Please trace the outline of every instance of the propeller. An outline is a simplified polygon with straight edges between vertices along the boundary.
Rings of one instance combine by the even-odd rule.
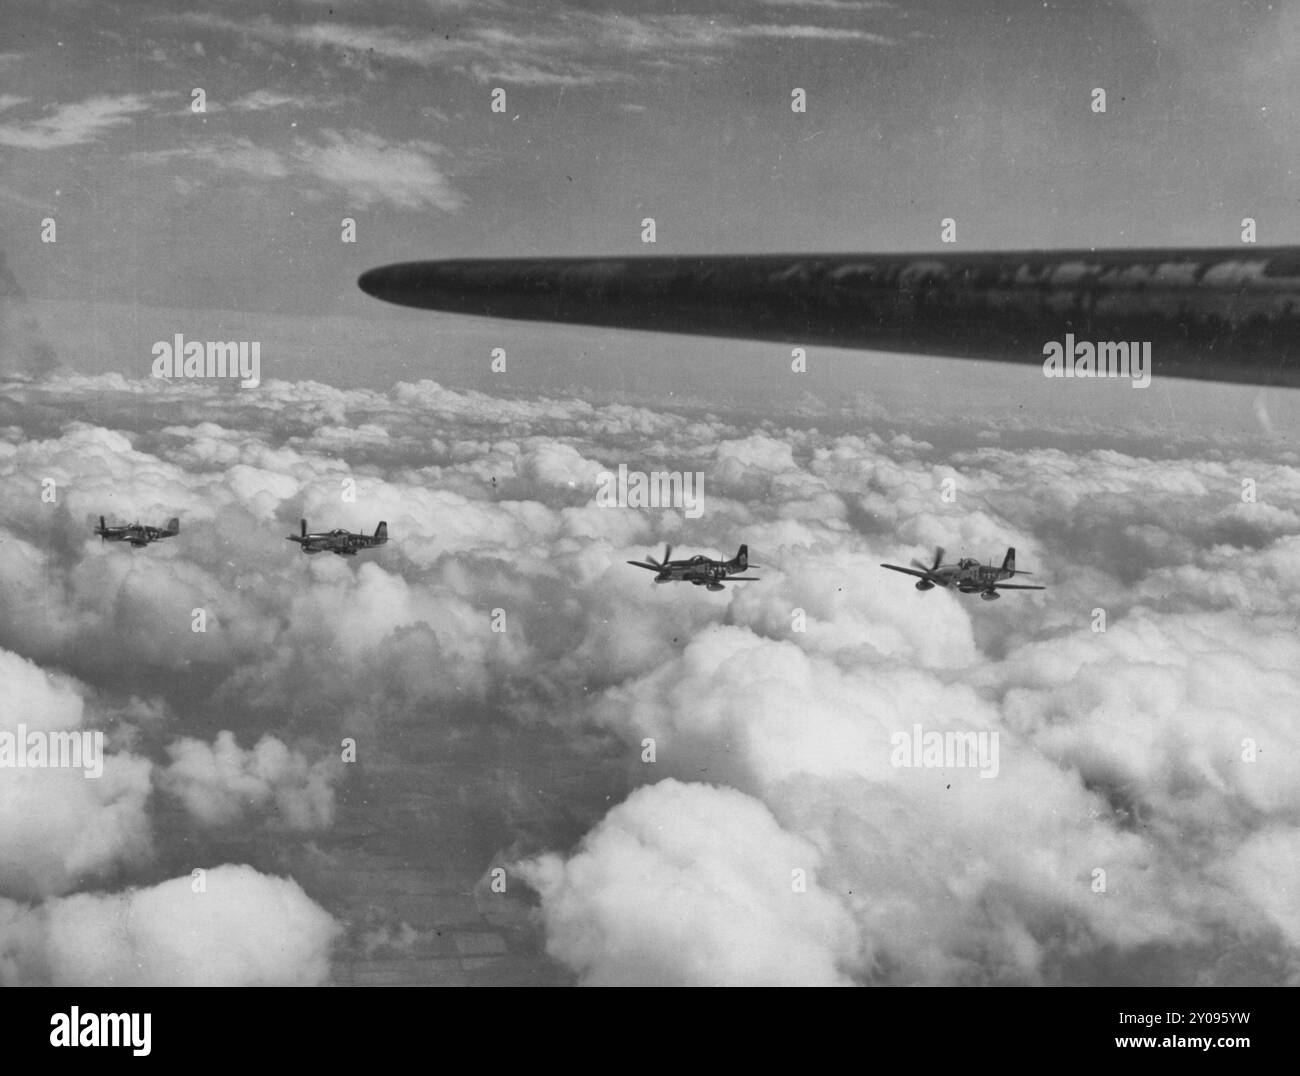
[[[672,546],[666,544],[664,556],[662,561],[656,561],[651,553],[646,553],[646,560],[641,562],[631,561],[627,562],[630,564],[651,569],[661,573],[671,558]]]
[[[937,570],[941,563],[945,550],[941,547],[936,547],[934,561],[932,565],[927,565],[915,559],[910,562],[912,566],[928,573],[932,573]]]
[[[662,568],[671,559],[672,545],[666,545],[664,555],[661,561],[656,561],[651,553],[646,553],[646,561],[655,568]]]

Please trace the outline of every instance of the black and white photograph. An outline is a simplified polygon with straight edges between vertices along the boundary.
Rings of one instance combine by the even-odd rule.
[[[1079,987],[1160,991],[1088,1029],[1108,1043],[1240,1052],[1250,1046],[1249,1004],[1199,1012],[1194,989],[1300,986],[1300,6],[1287,0],[610,0],[121,0],[0,0],[0,984],[49,989],[37,1042],[145,1049],[146,1026],[63,1005],[78,988],[368,987]]]

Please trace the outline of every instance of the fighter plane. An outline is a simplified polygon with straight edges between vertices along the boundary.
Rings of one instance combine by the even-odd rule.
[[[682,581],[705,587],[711,591],[722,591],[724,581],[757,581],[758,577],[747,577],[736,574],[749,569],[747,545],[741,544],[737,556],[728,561],[716,560],[703,555],[696,555],[687,559],[671,560],[672,546],[666,546],[663,560],[657,561],[648,553],[644,562],[628,561],[631,565],[652,570],[657,573],[653,582],[658,583]]]
[[[386,520],[380,522],[373,536],[349,532],[344,529],[337,529],[327,532],[307,533],[307,520],[301,519],[301,534],[287,536],[287,540],[299,543],[302,553],[313,554],[329,551],[342,556],[355,556],[358,550],[379,546],[387,542],[388,536]]]
[[[101,515],[99,519],[99,525],[94,531],[103,541],[128,542],[133,547],[143,547],[154,541],[174,536],[179,533],[179,520],[177,516],[169,520],[165,528],[141,525],[137,520],[134,524],[110,527],[106,525],[105,517]]]
[[[992,564],[984,565],[974,558],[964,558],[953,564],[942,565],[944,550],[937,547],[933,563],[928,566],[914,559],[910,568],[887,564],[881,567],[919,577],[915,588],[925,592],[937,586],[946,587],[954,586],[962,593],[979,593],[983,600],[995,600],[1001,596],[996,592],[1001,589],[1042,590],[1046,587],[1000,582],[1016,575],[1033,573],[1015,568],[1015,547],[1009,547],[1000,568]]]
[[[1042,365],[1054,346],[1071,351],[1104,347],[1118,366],[1136,346],[1149,347],[1151,375],[1300,388],[1300,246],[1236,248],[1179,248],[894,254],[858,253],[474,259],[411,262],[372,268],[357,281],[362,291],[387,302],[460,314],[703,335]]]

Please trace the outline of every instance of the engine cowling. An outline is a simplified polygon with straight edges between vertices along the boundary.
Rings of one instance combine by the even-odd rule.
[[[927,580],[920,580],[915,584],[915,588],[920,591],[927,591],[934,588],[935,584]]]
[[[981,599],[988,601],[996,600],[1000,598],[1000,594],[998,594],[996,590],[986,590],[981,593]]]

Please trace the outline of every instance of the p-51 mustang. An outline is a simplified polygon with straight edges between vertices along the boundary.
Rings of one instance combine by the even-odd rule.
[[[100,515],[99,526],[93,531],[104,541],[127,541],[134,547],[143,547],[154,541],[174,536],[179,533],[179,517],[173,517],[164,528],[142,525],[138,521],[132,524],[112,527],[106,525],[105,517]]]
[[[380,546],[388,541],[387,525],[385,521],[379,522],[374,536],[353,533],[343,529],[337,529],[327,532],[308,533],[306,519],[301,521],[301,534],[287,536],[287,540],[299,543],[302,553],[313,554],[329,551],[342,556],[355,556],[358,550]]]
[[[736,574],[749,569],[747,545],[741,544],[737,556],[728,561],[716,560],[703,555],[697,555],[687,559],[671,560],[672,547],[667,545],[662,561],[656,561],[648,553],[645,562],[627,561],[632,565],[656,571],[655,583],[682,581],[705,587],[711,591],[724,590],[723,581],[757,581],[758,577],[747,577]]]
[[[954,586],[962,593],[979,593],[983,600],[997,600],[999,589],[1027,589],[1042,590],[1046,587],[1000,582],[1016,575],[1034,573],[1015,569],[1015,548],[1009,546],[1001,567],[980,564],[975,558],[963,559],[954,564],[941,564],[945,550],[937,547],[933,563],[928,566],[914,559],[910,568],[886,564],[880,566],[917,577],[916,590],[927,591],[937,586],[946,587]]]

